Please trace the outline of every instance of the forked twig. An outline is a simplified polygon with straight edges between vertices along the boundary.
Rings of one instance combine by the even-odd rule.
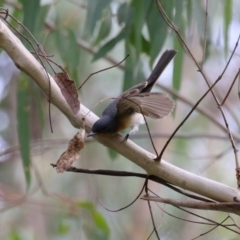
[[[218,224],[209,230],[192,239],[193,240],[195,240],[207,234],[215,229],[220,226],[222,226],[222,222],[223,223],[230,218],[229,217],[228,215],[227,217]]]
[[[151,219],[153,226],[153,231],[155,232],[157,239],[161,240],[160,239],[160,238],[158,234],[158,233],[154,219],[154,216],[153,215],[150,201],[147,201],[149,210],[150,212]],[[147,196],[148,194],[148,182],[147,180],[145,187],[145,192]],[[149,237],[153,234],[151,233]]]
[[[233,80],[231,85],[226,95],[221,104],[221,106],[223,106],[231,91],[237,79],[237,77],[235,77],[234,80]]]
[[[148,179],[147,177],[144,183],[142,188],[139,193],[132,202],[131,202],[127,205],[116,210],[113,210],[106,208],[100,200],[98,197],[98,200],[104,209],[105,209],[110,212],[118,212],[128,208],[129,207],[137,201],[141,195],[144,190],[148,180]]]

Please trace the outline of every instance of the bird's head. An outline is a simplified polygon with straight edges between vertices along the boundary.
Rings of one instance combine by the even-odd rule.
[[[95,122],[90,133],[86,136],[88,137],[96,135],[105,136],[111,136],[115,135],[118,131],[118,124],[116,120],[106,115],[105,115],[100,118],[100,119]]]

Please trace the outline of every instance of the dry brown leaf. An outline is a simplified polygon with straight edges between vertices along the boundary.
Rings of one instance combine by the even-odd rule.
[[[55,75],[53,77],[55,81],[58,85],[64,97],[71,108],[74,114],[77,114],[80,108],[80,103],[78,99],[78,94],[74,81],[70,80],[67,74],[68,73],[60,72],[62,73],[58,73]]]
[[[59,158],[56,164],[56,168],[58,173],[61,173],[67,170],[75,161],[79,160],[81,156],[80,155],[79,151],[82,149],[83,149],[84,145],[85,129],[83,129],[82,128],[81,133],[78,133],[69,141],[68,148]]]

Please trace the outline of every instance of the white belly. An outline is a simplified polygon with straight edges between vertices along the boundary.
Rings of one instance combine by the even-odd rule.
[[[129,122],[129,127],[132,129],[129,134],[133,133],[139,130],[138,129],[138,128],[140,124],[144,124],[145,123],[143,115],[139,113],[136,113],[134,114],[130,117],[128,121],[129,121],[128,124]]]

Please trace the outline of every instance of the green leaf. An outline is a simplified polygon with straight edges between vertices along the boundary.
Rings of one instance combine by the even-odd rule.
[[[93,57],[93,61],[95,61],[101,58],[102,57],[104,57],[110,50],[114,48],[116,44],[117,44],[123,39],[127,36],[129,35],[129,29],[125,27],[126,28],[123,28],[121,32],[115,37],[102,46],[98,51]]]
[[[123,91],[124,91],[128,89],[134,85],[134,66],[135,59],[134,55],[134,50],[131,46],[128,40],[126,40],[125,43],[125,53],[130,55],[128,57],[125,61],[125,65],[124,78]]]
[[[21,79],[18,81],[17,102],[17,117],[18,123],[17,127],[18,133],[18,138],[20,147],[20,151],[21,157],[23,162],[24,172],[28,186],[30,185],[31,178],[30,173],[30,167],[31,163],[30,158],[30,137],[29,124],[30,126],[29,119],[29,94],[30,96],[28,82],[26,79]]]
[[[14,230],[13,229],[10,233],[9,238],[7,239],[12,240],[22,240],[21,236],[19,235],[18,231]]]
[[[88,211],[89,216],[91,217],[94,227],[89,224],[85,225],[85,232],[88,238],[88,239],[95,240],[105,240],[109,239],[110,232],[109,227],[105,219],[102,215],[95,207],[91,202],[80,202],[79,201],[78,206]]]
[[[36,25],[35,30],[36,28],[35,33],[38,34],[40,37],[41,33],[40,35],[42,29],[43,29],[45,21],[46,21],[46,18],[49,11],[50,5],[49,3],[49,5],[45,5],[40,7],[36,20],[35,27]]]
[[[22,22],[23,17],[23,13],[22,9],[18,10],[20,9],[15,8],[12,15],[13,15],[14,18],[19,19],[17,20]],[[19,25],[15,20],[11,19],[10,21],[13,27],[17,28],[18,30],[19,26]]]
[[[23,7],[24,16],[23,23],[25,27],[27,27],[30,32],[34,34],[35,32],[35,27],[36,21],[40,8],[40,0],[35,0],[31,1],[27,0],[21,0]]]
[[[118,155],[118,153],[112,149],[108,148],[106,149],[108,149],[108,153],[112,160],[116,159]]]
[[[131,5],[133,10],[134,10],[134,16],[133,35],[133,44],[136,50],[137,57],[139,57],[139,56],[142,51],[143,44],[142,41],[142,31],[143,25],[145,21],[145,12],[147,4],[147,2],[145,1],[133,0]]]
[[[152,65],[155,59],[158,55],[165,41],[167,34],[167,26],[163,19],[162,18],[155,3],[155,1],[151,1],[151,3],[149,6],[147,18],[146,17],[148,31],[149,33],[151,50],[150,48],[150,65]]]
[[[148,56],[150,53],[150,49],[151,47],[150,42],[146,40],[144,36],[140,36],[142,37],[142,48],[143,52],[147,54]]]
[[[193,9],[192,5],[192,1],[190,0],[189,1],[185,1],[187,12],[187,17],[186,22],[188,25],[189,27],[192,23]]]
[[[67,37],[65,38],[67,47],[66,57],[69,71],[70,71],[70,75],[73,76],[74,70],[78,69],[80,61],[80,49],[77,42],[76,37],[73,31],[69,29],[68,31],[67,29]],[[75,81],[77,80],[76,78]]]
[[[120,5],[118,9],[117,16],[118,21],[119,25],[123,24],[123,23],[127,25],[132,25],[133,21],[133,13],[134,15],[133,9],[126,3],[124,3]]]
[[[193,5],[192,4],[193,10],[193,15],[195,20],[197,24],[199,34],[202,39],[204,37],[205,27],[205,10],[201,2],[199,1],[192,1]]]
[[[70,226],[66,224],[62,223],[61,222],[58,226],[58,231],[60,235],[66,235],[70,230]]]
[[[176,49],[178,51],[174,59],[174,63],[173,78],[173,88],[178,91],[179,91],[181,86],[182,72],[183,64],[184,50],[181,44],[180,43],[178,38],[174,38],[174,49]]]
[[[78,69],[80,62],[80,49],[78,45],[76,37],[74,33],[71,29],[58,29],[52,34],[54,34],[55,42],[57,47],[59,51],[58,51],[64,63],[65,68],[69,73],[71,77],[78,84]]]
[[[97,38],[96,37],[95,44],[97,44],[101,41],[105,39],[110,33],[112,25],[112,17],[111,10],[112,9],[108,8],[104,11],[104,17],[102,19],[100,27]]]
[[[124,91],[145,80],[145,78],[142,71],[142,64],[141,59],[137,57],[136,50],[130,43],[130,39],[126,39],[125,44],[125,52],[129,54],[129,56],[125,61],[124,81],[123,87],[123,91]]]
[[[174,24],[180,27],[181,27],[181,23],[184,21],[182,21],[183,9],[183,5],[184,1],[175,0],[174,2],[175,8]],[[187,2],[189,2],[188,0]]]
[[[118,33],[118,35],[110,40],[102,46],[94,56],[93,59],[93,61],[95,61],[105,56],[108,52],[114,48],[116,44],[117,44],[122,40],[128,36],[131,32],[131,27],[133,23],[133,12],[131,8],[128,4],[124,3],[119,7],[117,15],[119,23],[119,24],[124,23],[125,23],[125,25],[122,30]]]
[[[85,30],[87,35],[92,35],[92,34],[97,22],[100,18],[104,9],[110,4],[112,0],[88,0],[87,11],[86,28]]]
[[[66,31],[65,29],[58,29],[53,32],[52,33],[53,36],[55,40],[55,43],[61,58],[63,60],[64,64],[67,64],[67,58],[68,48],[68,44],[66,44],[66,36],[67,34]],[[65,35],[64,33],[65,33],[66,33]]]
[[[228,32],[229,28],[232,18],[232,0],[225,0],[224,3],[224,34],[225,50],[225,54],[227,53],[228,49]]]
[[[37,126],[34,126],[35,132],[33,137],[36,138],[40,138],[42,137],[43,127],[45,119],[45,113],[42,106],[43,100],[42,91],[39,87],[39,86],[35,84],[34,85],[32,81],[30,84],[31,94],[30,92],[31,98],[31,109],[34,108],[34,113],[31,114],[31,118],[32,120],[30,124],[31,126],[34,124]]]

